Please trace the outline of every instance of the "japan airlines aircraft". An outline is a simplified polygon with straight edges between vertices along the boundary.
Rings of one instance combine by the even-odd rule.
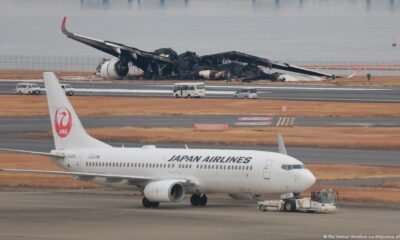
[[[127,148],[113,147],[88,135],[53,72],[45,72],[44,79],[54,140],[56,149],[49,152],[34,152],[21,150],[5,149],[0,150],[13,152],[37,154],[51,157],[54,162],[66,171],[53,171],[22,169],[0,169],[0,171],[12,172],[57,174],[74,176],[79,180],[90,180],[114,186],[132,187],[141,190],[144,195],[142,203],[145,208],[158,207],[160,202],[174,202],[181,201],[186,193],[192,194],[190,201],[193,206],[205,206],[207,202],[207,193],[249,194],[280,193],[300,193],[315,183],[315,177],[309,170],[305,168],[303,163],[287,155],[281,135],[278,139],[279,153],[248,150],[196,149],[187,149],[157,148],[153,146],[145,146],[141,148]]]

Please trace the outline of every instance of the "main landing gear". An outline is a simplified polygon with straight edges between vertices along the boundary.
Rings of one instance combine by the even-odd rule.
[[[196,207],[201,206],[206,206],[207,204],[208,199],[206,195],[205,194],[199,195],[201,194],[193,194],[190,199],[191,205]],[[155,208],[159,207],[160,203],[161,202],[154,202],[149,200],[145,197],[143,197],[142,204],[144,208]]]
[[[207,205],[207,201],[208,201],[207,197],[204,193],[203,195],[197,194],[193,194],[191,197],[190,201],[192,206],[196,206],[194,207],[201,206],[205,206]]]
[[[143,197],[142,203],[144,208],[155,208],[159,207],[159,204],[161,203],[157,202],[153,202],[149,200],[145,197]]]

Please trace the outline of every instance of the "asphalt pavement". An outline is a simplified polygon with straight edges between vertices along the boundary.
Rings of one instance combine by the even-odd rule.
[[[400,102],[400,88],[355,87],[322,87],[300,86],[270,86],[243,84],[240,85],[225,83],[219,84],[207,84],[206,89],[207,97],[218,98],[232,98],[234,91],[245,88],[257,88],[259,94],[259,98],[270,99],[302,100],[317,101],[339,101],[362,102]],[[107,83],[103,82],[71,82],[76,91],[76,95],[125,96],[152,97],[173,97],[172,90],[174,85],[170,83],[134,82],[136,81],[128,82],[125,81],[120,83],[116,82]],[[15,86],[18,81],[11,81],[2,80],[0,83],[0,94],[11,94],[15,93]],[[43,83],[37,82],[43,88]]]
[[[17,192],[0,192],[0,239],[19,240],[56,239],[94,239],[98,240],[107,239],[202,239],[306,239],[357,239],[351,235],[360,237],[359,239],[389,239],[399,238],[399,231],[396,225],[400,220],[399,210],[388,208],[358,208],[340,207],[338,212],[331,214],[316,214],[272,212],[261,212],[257,210],[255,201],[239,201],[209,197],[208,206],[194,208],[189,205],[188,199],[177,203],[163,203],[156,209],[144,209],[141,205],[142,197],[122,194],[106,193],[91,190],[69,191],[51,191]]]
[[[113,116],[79,117],[83,125],[87,128],[120,127],[130,126],[135,127],[192,127],[196,124],[228,124],[232,127],[242,126],[251,127],[264,126],[262,127],[275,126],[280,127],[301,126],[328,127],[358,127],[362,126],[379,127],[400,127],[400,119],[396,118],[311,118],[260,116],[238,115],[204,115],[202,116]],[[44,116],[40,117],[4,117],[0,118],[0,133],[8,133],[48,131],[51,127],[49,117]]]

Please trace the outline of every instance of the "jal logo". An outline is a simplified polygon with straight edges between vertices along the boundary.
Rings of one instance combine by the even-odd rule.
[[[72,117],[71,113],[67,108],[61,107],[56,110],[54,118],[55,126],[56,131],[58,136],[62,138],[66,137],[70,133],[72,126]]]

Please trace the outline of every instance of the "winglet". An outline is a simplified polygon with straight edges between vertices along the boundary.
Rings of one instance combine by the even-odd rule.
[[[66,24],[67,16],[65,16],[62,21],[61,27],[62,33],[63,33],[68,36],[72,35],[71,34],[66,28]]]
[[[286,147],[285,146],[282,135],[279,132],[278,137],[278,151],[279,153],[287,155]]]

